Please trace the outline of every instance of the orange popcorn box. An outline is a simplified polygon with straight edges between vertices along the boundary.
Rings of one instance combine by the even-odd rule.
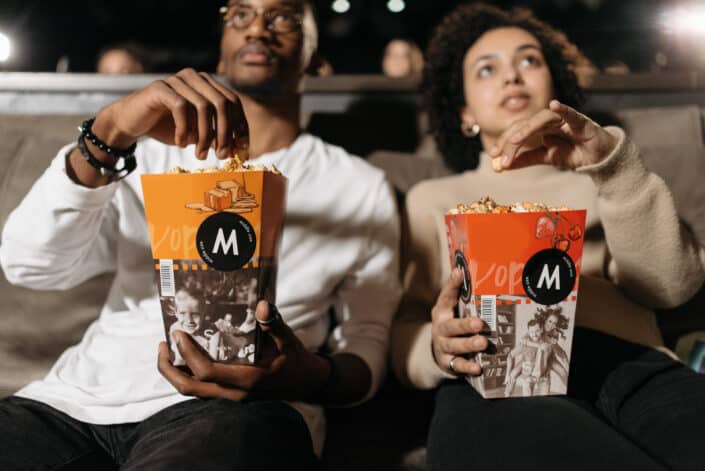
[[[445,218],[451,266],[459,268],[464,275],[457,315],[461,317],[476,316],[484,321],[490,347],[473,358],[482,366],[482,376],[465,378],[485,398],[523,397],[566,394],[573,335],[586,214],[585,210],[544,211],[537,212],[507,212],[503,214],[447,214]]]
[[[273,171],[244,169],[230,172],[155,174],[141,177],[156,280],[159,292],[166,339],[170,346],[170,359],[177,367],[185,364],[172,335],[177,329],[187,333],[213,361],[235,364],[256,364],[259,357],[260,329],[253,316],[257,302],[263,299],[275,304],[275,286],[278,247],[283,223],[287,178]]]

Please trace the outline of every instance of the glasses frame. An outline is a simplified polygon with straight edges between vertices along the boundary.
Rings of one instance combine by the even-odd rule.
[[[252,20],[246,25],[239,27],[234,25],[232,18],[228,19],[226,15],[231,8],[238,7],[238,5],[227,5],[220,7],[219,12],[223,18],[224,25],[239,31],[249,28],[259,16],[262,16],[265,22],[266,28],[270,32],[278,34],[286,34],[301,31],[303,22],[303,14],[301,13],[294,12],[295,24],[292,30],[278,31],[276,28],[271,15],[278,13],[278,10],[266,10],[262,8],[256,8],[248,6],[240,6],[240,8],[252,10],[254,13]]]

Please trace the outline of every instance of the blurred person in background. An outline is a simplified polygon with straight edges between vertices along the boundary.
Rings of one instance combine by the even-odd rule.
[[[99,53],[96,63],[96,72],[100,74],[116,75],[119,74],[141,74],[147,72],[145,57],[141,47],[131,43],[126,43],[108,46]]]
[[[420,80],[423,69],[423,55],[421,50],[412,40],[397,38],[388,42],[384,50],[382,61],[382,70],[384,75],[394,78],[403,78],[408,77]]]

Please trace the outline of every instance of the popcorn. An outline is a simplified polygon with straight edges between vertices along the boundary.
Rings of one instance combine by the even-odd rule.
[[[226,161],[221,168],[213,166],[195,169],[192,171],[187,170],[179,166],[173,168],[165,173],[171,174],[206,173],[231,172],[264,171],[270,172],[281,176],[281,172],[273,165],[269,168],[262,164],[253,164],[248,162],[249,155],[246,149],[240,149],[235,152],[231,158]]]
[[[464,214],[497,214],[518,213],[556,211],[567,211],[572,209],[564,206],[549,206],[542,203],[520,202],[516,202],[511,205],[498,205],[490,196],[485,196],[479,200],[468,205],[461,203],[450,209],[447,214],[453,215]]]
[[[492,159],[492,168],[495,172],[499,173],[504,171],[504,168],[501,161],[501,157],[497,157]]]

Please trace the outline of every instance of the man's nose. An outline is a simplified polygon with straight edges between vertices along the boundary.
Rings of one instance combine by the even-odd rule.
[[[256,15],[256,16],[250,25],[246,29],[246,39],[260,39],[271,36],[271,31],[269,30],[265,15],[260,13]]]

